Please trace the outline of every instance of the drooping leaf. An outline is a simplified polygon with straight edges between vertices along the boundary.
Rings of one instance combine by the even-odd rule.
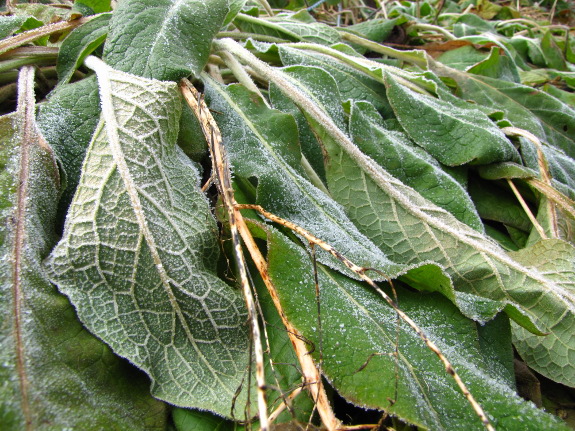
[[[458,84],[457,93],[461,98],[474,101],[490,108],[504,111],[506,117],[514,126],[530,131],[542,141],[560,149],[571,158],[575,157],[575,110],[552,96],[538,89],[514,83],[476,75],[465,74],[434,63],[433,68],[438,75],[451,78]]]
[[[475,180],[470,182],[469,193],[474,202],[478,212],[484,220],[489,220],[504,224],[521,230],[527,232],[531,229],[532,225],[523,208],[522,208],[514,195],[492,184]]]
[[[28,18],[28,17],[20,15],[14,15],[12,16],[0,16],[0,39],[3,39],[11,35],[21,28]]]
[[[568,70],[565,61],[563,54],[554,39],[552,33],[548,29],[543,36],[540,42],[541,46],[541,50],[545,58],[546,64],[548,68],[559,70]]]
[[[240,294],[214,275],[218,252],[215,223],[198,185],[198,171],[176,145],[181,103],[176,84],[136,77],[112,69],[91,56],[91,64],[97,71],[103,112],[83,165],[82,176],[68,215],[63,238],[48,259],[50,277],[76,306],[79,317],[90,330],[108,343],[118,355],[125,357],[149,374],[152,380],[152,395],[176,405],[210,410],[230,417],[233,397],[244,376],[249,359],[243,302]],[[241,405],[245,398],[241,395],[236,401]]]
[[[472,202],[467,193],[459,183],[439,168],[439,164],[421,149],[415,146],[404,133],[386,129],[381,118],[370,104],[363,102],[356,102],[351,105],[350,120],[350,135],[354,142],[365,154],[373,159],[392,175],[415,189],[425,197],[439,206],[447,210],[460,220],[479,231],[483,231],[483,225]]]
[[[65,83],[69,81],[76,69],[80,66],[84,59],[102,44],[106,38],[108,31],[108,25],[112,15],[111,13],[105,13],[98,16],[73,30],[62,43],[58,52],[58,57],[57,70],[60,84]]]
[[[72,8],[73,11],[77,11],[81,13],[85,16],[95,14],[107,12],[111,10],[111,0],[76,0]]]
[[[238,428],[237,424],[227,419],[213,415],[208,412],[195,410],[191,410],[179,408],[175,408],[172,412],[175,428],[176,426],[177,431],[234,431],[238,429],[243,429],[243,427]]]
[[[502,50],[498,47],[492,47],[489,56],[466,70],[469,73],[476,74],[518,83],[520,80],[518,68],[509,57],[502,55]]]
[[[442,53],[436,60],[451,68],[463,71],[467,70],[474,65],[485,60],[490,54],[478,49],[472,44],[470,42],[466,42],[463,46],[448,50]],[[464,43],[459,41],[457,42]]]
[[[163,429],[165,425],[165,406],[152,398],[147,391],[148,381],[142,374],[112,353],[110,349],[88,332],[77,319],[72,306],[46,278],[41,263],[55,243],[56,212],[59,193],[59,173],[53,153],[36,128],[34,120],[34,100],[33,95],[17,114],[0,118],[0,134],[3,144],[0,149],[0,337],[2,348],[0,352],[0,420],[3,430],[39,429],[82,429],[87,430],[140,428]]]
[[[38,126],[48,142],[54,150],[57,157],[61,160],[65,175],[65,188],[62,195],[59,210],[60,220],[64,217],[77,187],[85,154],[100,117],[100,104],[97,85],[95,77],[91,77],[76,83],[62,85],[41,107],[38,114]]]
[[[328,72],[336,79],[341,96],[343,100],[349,99],[366,100],[372,103],[381,112],[389,115],[393,113],[385,94],[385,86],[371,78],[347,65],[337,61],[333,58],[329,56],[294,48],[283,46],[279,46],[279,52],[282,63],[286,66],[299,65],[313,66],[321,68]]]
[[[512,144],[487,116],[471,105],[463,101],[453,102],[453,100],[446,101],[417,93],[399,84],[390,74],[386,76],[387,96],[401,125],[415,142],[422,147],[440,162],[450,166],[458,166],[466,163],[485,164],[500,161],[508,161],[519,157]]]
[[[318,89],[308,87],[310,82],[297,82],[289,79],[278,71],[269,72],[270,77],[283,85],[284,90],[308,115],[312,127],[323,140],[327,156],[326,172],[330,193],[346,210],[347,214],[361,232],[367,236],[383,251],[395,261],[413,264],[432,261],[441,265],[452,278],[456,290],[515,305],[515,308],[506,308],[506,312],[517,322],[534,330],[533,324],[549,334],[545,336],[547,347],[555,346],[573,352],[575,341],[564,333],[554,331],[555,319],[552,315],[562,315],[566,324],[572,324],[575,317],[575,294],[563,285],[534,268],[525,266],[513,259],[491,240],[455,219],[452,215],[423,198],[419,193],[403,184],[358,150],[317,102]],[[575,377],[559,363],[553,364],[555,350],[545,351],[545,359],[549,363],[545,373],[562,376],[559,381],[575,386]]]
[[[207,98],[220,127],[235,176],[247,179],[254,177],[258,178],[256,203],[262,205],[265,209],[298,225],[335,247],[359,265],[378,269],[391,276],[408,273],[421,282],[430,278],[439,284],[446,281],[440,270],[432,265],[418,265],[408,267],[392,262],[371,243],[349,220],[338,204],[328,195],[311,184],[306,178],[300,163],[301,154],[298,147],[297,129],[294,119],[290,115],[269,109],[257,95],[238,85],[221,86],[203,74]],[[345,266],[324,251],[318,251],[318,259],[352,276]]]
[[[201,0],[128,0],[120,2],[110,23],[110,32],[104,49],[104,58],[110,66],[122,71],[131,73],[144,77],[162,80],[178,80],[191,74],[198,74],[205,64],[209,56],[212,39],[220,29],[229,10],[227,0]]]
[[[482,425],[435,355],[425,347],[419,336],[402,325],[399,329],[395,312],[370,288],[320,265],[318,269],[321,315],[321,334],[318,326],[312,263],[305,251],[286,239],[282,234],[269,229],[269,251],[270,275],[276,286],[283,306],[290,320],[315,347],[315,358],[322,357],[322,371],[342,396],[354,404],[366,407],[383,409],[410,423],[432,430],[483,429]],[[482,342],[475,324],[461,315],[449,301],[436,294],[413,293],[397,285],[399,306],[419,325],[447,356],[478,401],[492,419],[496,430],[516,430],[565,429],[563,425],[555,418],[539,410],[516,395],[509,381],[508,369],[501,370],[487,363],[490,352],[481,352],[480,347]],[[509,335],[505,347],[508,362],[512,357]],[[399,340],[397,362],[394,356],[396,340]]]
[[[241,11],[244,6],[246,2],[246,0],[228,0],[229,5],[229,9],[230,9],[224,21],[223,25],[225,26],[231,22],[233,21],[237,14]]]

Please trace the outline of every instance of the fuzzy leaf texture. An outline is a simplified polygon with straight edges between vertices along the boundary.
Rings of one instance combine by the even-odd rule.
[[[87,331],[77,319],[72,306],[47,279],[41,268],[41,263],[56,242],[55,225],[60,179],[53,153],[36,129],[34,118],[34,97],[28,98],[26,114],[23,107],[14,115],[0,117],[0,134],[4,145],[0,149],[0,314],[0,422],[4,430],[38,429],[82,429],[86,430],[139,428],[162,429],[165,425],[165,406],[149,396],[147,391],[148,381],[145,376],[113,354],[111,350]]]
[[[110,32],[105,45],[104,58],[109,65],[119,70],[132,73],[144,77],[162,80],[178,80],[191,74],[199,73],[207,61],[210,51],[212,39],[220,29],[228,13],[228,0],[129,0],[120,2],[110,23]]]
[[[152,380],[152,395],[175,405],[211,410],[223,416],[230,416],[232,399],[242,380],[248,363],[248,343],[245,312],[241,295],[215,276],[215,263],[218,257],[217,229],[206,200],[198,187],[198,171],[176,144],[181,104],[176,84],[141,78],[114,70],[90,56],[90,65],[97,70],[103,114],[87,153],[79,185],[68,214],[63,237],[49,258],[48,267],[52,279],[76,306],[79,317],[89,329],[111,346],[114,351],[147,372]],[[246,401],[242,394],[236,401],[240,405]]]
[[[312,262],[304,250],[288,240],[285,236],[269,228],[269,272],[288,317],[307,339],[314,343],[316,359],[322,354],[322,370],[333,385],[350,402],[361,406],[384,409],[408,422],[431,430],[484,429],[464,397],[435,355],[425,346],[419,336],[404,325],[398,328],[396,313],[370,287],[346,277],[322,265],[318,265],[318,273],[322,322],[322,341],[319,335]],[[398,285],[399,304],[403,310],[416,321],[447,356],[479,402],[493,419],[495,428],[499,430],[518,430],[566,429],[558,419],[541,411],[515,394],[513,379],[504,367],[495,368],[493,358],[485,356],[488,349],[480,348],[480,334],[476,324],[466,318],[446,299],[437,294],[417,293]],[[508,359],[512,360],[510,339],[505,345],[503,334],[509,331],[508,319],[504,318],[503,325],[499,326],[499,343],[509,350]],[[399,340],[397,363],[393,355],[396,340]]]
[[[528,326],[527,318],[545,332],[545,341],[538,351],[544,358],[537,363],[529,360],[529,365],[550,378],[575,387],[575,373],[573,367],[567,365],[575,350],[575,340],[571,335],[575,317],[575,293],[568,279],[573,279],[573,264],[567,274],[559,280],[552,274],[566,271],[564,264],[551,270],[554,262],[549,262],[543,270],[517,262],[495,243],[482,234],[469,228],[443,209],[433,204],[416,191],[393,177],[379,165],[358,151],[336,125],[323,107],[317,105],[306,109],[317,112],[309,123],[321,138],[327,155],[326,174],[331,195],[342,205],[359,230],[373,241],[391,260],[411,265],[423,262],[435,262],[443,267],[450,276],[456,291],[516,305],[522,311],[506,309],[510,316],[523,326]],[[337,86],[327,73],[320,79],[313,80],[298,76],[290,81],[276,70],[276,82],[283,82],[286,95],[294,97],[295,92],[306,95],[299,103],[303,108],[328,94],[333,98]],[[523,351],[525,358],[532,357]]]
[[[311,184],[302,167],[296,123],[292,116],[267,107],[261,98],[240,85],[222,86],[203,74],[207,98],[219,124],[236,178],[247,179],[257,177],[256,202],[271,212],[303,227],[319,238],[331,244],[359,265],[377,268],[392,276],[407,274],[421,282],[448,284],[447,278],[437,266],[424,263],[409,266],[398,264],[390,260],[379,250],[351,223],[341,207],[328,194]],[[319,250],[317,254],[319,260],[352,276],[358,277],[326,252]]]

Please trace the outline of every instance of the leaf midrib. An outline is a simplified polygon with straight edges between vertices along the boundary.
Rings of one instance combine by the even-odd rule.
[[[358,302],[350,294],[322,265],[318,265],[326,276],[332,280],[332,281],[344,295],[362,311],[364,316],[368,317],[368,318],[378,330],[381,334],[382,338],[386,339],[390,344],[394,344],[395,340],[391,340],[383,329],[379,322],[374,319],[365,307]],[[398,351],[399,356],[413,377],[413,381],[415,381],[420,388],[420,392],[425,400],[428,407],[428,411],[432,412],[432,416],[436,418],[436,423],[442,424],[441,420],[442,416],[437,412],[429,398],[427,393],[424,389],[424,383],[420,381],[420,380],[408,359],[404,354]]]
[[[303,177],[295,175],[292,168],[274,151],[272,147],[268,145],[267,141],[259,132],[250,120],[244,115],[243,111],[228,95],[225,91],[223,91],[218,83],[214,83],[206,74],[202,74],[202,78],[210,81],[211,87],[215,89],[244,121],[255,135],[260,143],[267,149],[269,154],[271,154],[275,161],[279,163],[282,167],[282,171],[286,173],[297,187],[300,192],[307,197],[320,212],[330,221],[336,226],[340,226],[339,220],[333,218],[331,214],[325,211],[322,206],[318,205],[315,198],[309,193],[310,188],[303,187],[300,179],[304,179]],[[353,241],[358,241],[350,235],[349,236]],[[310,186],[316,187],[310,183]],[[318,188],[318,193],[321,192]]]
[[[231,394],[232,392],[221,380],[218,372],[212,367],[210,362],[204,355],[198,347],[170,285],[170,279],[164,267],[154,238],[148,226],[144,211],[139,198],[138,191],[124,157],[117,131],[119,127],[116,120],[112,97],[111,80],[109,75],[111,70],[107,65],[94,57],[90,57],[86,63],[90,68],[95,69],[100,87],[100,95],[105,126],[108,141],[114,160],[130,199],[131,205],[141,232],[148,246],[161,281],[172,308],[175,312],[188,340],[211,373],[219,382],[221,387]]]

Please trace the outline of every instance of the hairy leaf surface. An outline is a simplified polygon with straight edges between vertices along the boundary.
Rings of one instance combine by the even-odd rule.
[[[84,59],[100,46],[106,38],[108,33],[108,25],[112,15],[109,12],[98,16],[88,22],[73,30],[62,43],[58,53],[58,57],[57,70],[60,83],[65,83],[69,81],[76,69],[80,66]]]
[[[48,264],[51,277],[76,306],[80,318],[89,329],[108,343],[118,355],[125,357],[148,373],[152,380],[152,394],[173,404],[211,410],[225,416],[230,416],[232,399],[243,377],[249,359],[243,302],[240,295],[215,276],[215,265],[218,257],[217,230],[206,201],[198,187],[198,171],[176,145],[181,103],[175,84],[141,78],[114,70],[94,59],[91,64],[97,70],[103,109],[103,116],[96,130],[84,163],[81,180],[68,215],[63,238],[51,255]]]
[[[162,429],[165,425],[165,406],[149,396],[147,391],[148,381],[145,376],[114,355],[111,350],[87,331],[77,319],[72,306],[46,278],[40,263],[56,242],[55,227],[60,178],[52,151],[38,132],[34,120],[34,99],[32,94],[26,114],[21,110],[15,115],[0,117],[0,134],[3,144],[0,148],[0,342],[0,422],[4,430],[34,429],[38,430],[67,429],[97,430],[114,428],[121,429],[131,428]]]
[[[450,166],[458,166],[466,163],[483,164],[512,160],[519,157],[512,144],[487,116],[471,105],[463,101],[446,101],[418,93],[399,84],[389,73],[385,78],[388,98],[401,125],[415,142],[426,150],[440,162]]]
[[[440,168],[438,163],[424,151],[414,145],[404,133],[387,129],[383,123],[382,119],[372,106],[365,102],[356,102],[351,104],[350,113],[350,135],[356,145],[368,156],[372,158],[392,175],[418,191],[422,196],[448,211],[461,221],[479,231],[483,231],[483,225],[468,194],[458,182]]]
[[[527,319],[545,332],[549,332],[547,346],[554,346],[545,352],[548,376],[552,368],[554,375],[561,375],[561,382],[575,386],[575,377],[570,370],[565,368],[562,361],[554,362],[555,353],[565,356],[563,351],[574,352],[575,339],[566,336],[563,330],[555,331],[558,316],[562,316],[563,324],[572,325],[575,319],[575,293],[543,272],[531,267],[526,267],[509,256],[500,247],[485,236],[463,224],[445,210],[433,204],[392,176],[380,166],[357,150],[320,105],[307,108],[316,112],[310,123],[322,139],[327,155],[326,172],[329,188],[333,197],[346,208],[346,212],[355,225],[394,261],[410,264],[425,262],[436,262],[450,275],[456,290],[497,301],[514,304],[522,310],[506,308],[510,316],[523,326],[529,326]],[[308,95],[305,104],[318,103],[313,95],[324,91],[329,78],[325,77],[320,80],[292,81],[298,92]]]
[[[38,115],[38,126],[62,163],[65,176],[65,187],[62,193],[59,215],[64,216],[72,199],[79,181],[82,164],[89,144],[100,117],[100,103],[96,78],[91,77],[72,84],[64,84],[56,91],[48,101],[41,106]]]
[[[302,227],[335,247],[359,265],[376,268],[390,275],[404,274],[420,264],[409,267],[392,262],[363,235],[354,226],[337,203],[328,195],[311,184],[306,178],[300,163],[301,155],[299,149],[296,122],[290,115],[269,109],[257,95],[238,85],[223,87],[204,76],[207,97],[213,110],[225,115],[214,115],[220,126],[235,175],[246,179],[258,177],[257,202],[269,211]],[[353,276],[344,265],[323,251],[318,251],[319,259]],[[445,278],[438,269],[428,265],[427,277],[433,276],[445,283]],[[425,278],[425,274],[418,271],[418,277]]]
[[[229,10],[227,0],[129,0],[120,2],[113,15],[110,25],[110,31],[105,47],[104,58],[109,65],[119,70],[132,73],[144,77],[162,80],[178,80],[191,74],[196,74],[200,72],[208,58],[212,39],[220,29]]]
[[[314,343],[316,358],[322,357],[322,370],[338,391],[350,401],[357,405],[386,410],[413,424],[433,430],[450,430],[459,429],[482,430],[483,426],[436,356],[428,350],[417,334],[404,326],[398,331],[396,313],[370,288],[318,264],[322,333],[319,333],[312,262],[303,249],[290,242],[282,234],[269,229],[269,251],[270,275],[276,286],[287,315],[306,338]],[[400,307],[419,325],[447,356],[492,420],[497,430],[518,430],[565,429],[557,419],[543,412],[516,395],[513,387],[505,384],[507,371],[496,371],[481,351],[478,331],[474,323],[462,316],[448,300],[436,294],[415,293],[396,285]],[[393,355],[397,338],[399,342],[397,363]],[[504,346],[511,353],[511,344]]]
[[[434,71],[440,75],[454,79],[458,86],[458,95],[464,99],[473,100],[482,105],[498,110],[504,111],[507,118],[515,126],[529,131],[543,141],[561,150],[571,158],[575,157],[575,113],[574,109],[549,94],[534,88],[514,83],[496,79],[463,73],[432,62]]]

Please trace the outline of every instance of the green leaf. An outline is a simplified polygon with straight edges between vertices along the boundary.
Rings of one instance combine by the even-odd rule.
[[[108,31],[108,25],[112,15],[111,13],[105,13],[94,18],[73,30],[63,41],[58,53],[58,57],[57,70],[60,84],[68,82],[77,68],[82,64],[83,60],[101,45],[107,37]]]
[[[267,108],[263,100],[240,85],[221,86],[203,74],[207,99],[221,130],[235,176],[247,179],[257,177],[257,202],[269,211],[289,220],[336,247],[359,265],[378,268],[389,274],[405,273],[406,268],[390,261],[364,236],[358,232],[339,206],[331,198],[308,181],[300,163],[301,157],[296,123],[291,115]],[[347,271],[343,265],[323,251],[318,253],[319,258],[334,267]]]
[[[464,71],[476,64],[486,59],[490,55],[477,49],[470,43],[469,44],[453,49],[448,50],[439,56],[437,60],[449,67],[459,70]]]
[[[73,5],[72,10],[81,12],[84,16],[101,13],[108,12],[111,10],[111,0],[76,0]]]
[[[453,34],[458,38],[465,36],[484,33],[485,32],[496,33],[495,27],[489,22],[484,20],[478,16],[470,13],[460,15],[454,22],[453,27]]]
[[[176,408],[172,410],[172,414],[175,426],[178,431],[234,431],[243,429],[243,427],[239,427],[236,423],[221,417],[215,416],[209,412]]]
[[[58,158],[62,163],[65,174],[66,187],[63,191],[59,208],[59,219],[63,219],[72,200],[78,184],[85,154],[100,117],[100,103],[96,78],[91,77],[76,83],[61,85],[56,92],[52,94],[48,101],[41,106],[38,116],[38,126]]]
[[[545,307],[547,311],[545,318],[547,326],[555,336],[537,337],[514,324],[514,344],[518,352],[529,365],[538,372],[554,380],[570,386],[575,386],[575,370],[573,366],[575,358],[575,350],[570,342],[573,338],[572,311],[568,310],[564,311],[557,309],[554,303],[546,300],[543,304],[533,304],[533,306]],[[535,269],[562,288],[555,293],[559,296],[564,295],[565,302],[575,294],[574,272],[575,266],[575,247],[561,240],[545,240],[537,243],[532,246],[510,254],[518,262],[529,268]],[[548,352],[553,352],[551,357]]]
[[[564,343],[573,349],[573,342],[565,338],[563,333],[555,333],[553,314],[565,314],[565,321],[572,321],[574,295],[538,271],[525,267],[508,256],[505,252],[479,233],[472,231],[449,214],[425,200],[416,192],[408,188],[381,169],[370,164],[369,169],[353,161],[340,148],[327,148],[330,160],[327,171],[328,184],[335,199],[343,205],[358,228],[395,261],[410,263],[430,261],[440,264],[450,275],[457,290],[500,301],[509,301],[522,308],[532,321],[548,332],[549,345]],[[553,361],[555,351],[551,350],[545,353],[549,361]],[[572,376],[566,376],[565,382],[575,383]]]
[[[300,41],[301,37],[297,34],[273,21],[261,19],[246,14],[240,13],[235,16],[234,25],[243,32],[252,33],[269,36],[289,41]]]
[[[575,340],[553,330],[556,315],[562,315],[566,324],[573,324],[575,307],[575,295],[546,274],[517,262],[491,240],[460,222],[443,209],[434,205],[412,189],[390,175],[380,166],[360,152],[318,103],[319,94],[316,88],[308,88],[309,82],[296,82],[275,69],[272,73],[261,68],[260,72],[265,73],[306,112],[317,135],[329,137],[323,140],[327,158],[326,169],[329,190],[334,199],[344,206],[347,214],[361,232],[367,236],[394,261],[410,264],[433,262],[444,268],[451,277],[456,290],[503,302],[519,308],[505,308],[514,320],[534,331],[534,324],[547,333],[546,346],[563,346],[572,351],[575,347]],[[553,367],[554,349],[545,352],[545,360]],[[562,381],[571,385],[575,384],[574,376],[566,375]],[[324,77],[321,82],[329,80]]]
[[[302,333],[315,346],[314,357],[322,357],[322,371],[341,395],[354,404],[364,407],[383,409],[408,422],[427,429],[440,430],[468,429],[481,430],[483,426],[438,359],[424,344],[418,336],[404,325],[398,329],[396,313],[370,288],[318,264],[322,332],[319,334],[312,263],[305,251],[288,240],[281,234],[270,228],[268,246],[269,271],[287,316]],[[486,361],[494,352],[480,350],[485,334],[480,335],[474,323],[462,316],[448,300],[436,294],[414,293],[396,284],[399,305],[426,333],[439,346],[491,418],[497,430],[517,430],[566,429],[558,419],[539,410],[516,395],[509,385],[509,371],[499,369],[493,364],[487,365]],[[510,336],[507,331],[506,357],[511,358]],[[399,340],[397,362],[393,354],[398,334]],[[500,344],[504,338],[498,336],[497,340]]]
[[[550,68],[564,71],[568,69],[566,65],[565,60],[562,53],[560,49],[557,45],[551,32],[548,29],[543,36],[540,42],[542,51],[546,62],[546,66]]]
[[[214,275],[218,252],[217,230],[206,200],[200,190],[198,171],[176,145],[181,104],[176,84],[141,78],[112,69],[93,57],[89,57],[91,67],[95,68],[98,76],[103,113],[84,161],[80,183],[69,211],[63,237],[48,259],[49,276],[71,300],[86,327],[108,343],[117,354],[128,359],[149,374],[152,380],[152,395],[175,405],[211,410],[223,416],[230,416],[232,399],[244,376],[249,359],[244,307],[241,295]],[[239,406],[246,400],[244,393],[236,401]]]
[[[244,6],[246,2],[246,0],[228,0],[229,5],[229,9],[230,9],[224,21],[223,26],[225,26],[234,20],[237,14],[241,11]]]
[[[21,28],[28,18],[29,17],[23,16],[0,16],[0,40],[10,36]]]
[[[345,30],[379,43],[384,42],[390,35],[396,25],[401,24],[402,18],[388,19],[379,18],[381,19],[370,19],[357,24],[351,25],[346,27]]]
[[[104,49],[104,58],[109,65],[119,70],[148,78],[176,81],[191,74],[199,74],[207,61],[210,51],[212,39],[220,29],[229,10],[227,0],[211,0],[208,8],[203,0],[127,0],[119,3],[110,23],[110,32]]]
[[[529,62],[539,67],[546,67],[547,65],[545,55],[541,49],[541,46],[538,40],[536,39],[527,38],[522,36],[515,36],[508,40],[508,44],[514,47],[518,53],[520,53],[524,58],[526,62]]]
[[[57,205],[59,193],[59,173],[52,151],[41,136],[35,130],[33,94],[27,107],[27,115],[21,110],[15,115],[0,117],[0,134],[3,144],[0,148],[0,335],[2,342],[0,353],[0,422],[4,430],[41,429],[162,429],[165,425],[165,405],[151,398],[148,392],[148,379],[124,361],[115,356],[110,349],[88,332],[77,319],[72,305],[51,285],[43,271],[41,263],[56,242],[55,230]]]
[[[370,101],[378,110],[384,114],[392,115],[392,111],[385,93],[385,86],[381,83],[353,68],[336,60],[335,58],[315,52],[312,52],[279,45],[279,52],[282,63],[286,66],[297,65],[315,66],[321,68],[332,75],[337,82],[339,91],[343,100],[352,99]]]
[[[470,181],[469,192],[474,202],[478,212],[483,219],[494,221],[516,228],[525,232],[529,232],[532,227],[532,225],[524,210],[520,205],[514,195],[490,183],[477,181]]]
[[[560,149],[571,158],[575,157],[575,110],[558,99],[538,89],[514,83],[476,75],[462,73],[435,63],[432,68],[438,75],[455,80],[458,86],[457,93],[461,98],[474,101],[481,105],[494,109],[504,111],[507,119],[515,126],[529,131],[543,141]]]
[[[399,84],[390,74],[386,76],[387,96],[401,125],[411,138],[441,163],[451,166],[458,166],[466,163],[481,164],[486,164],[498,161],[509,161],[519,157],[513,145],[488,117],[472,105],[462,101],[455,102],[454,98],[446,101],[422,94],[417,93]]]
[[[355,144],[367,155],[383,167],[392,175],[419,192],[426,198],[450,212],[461,221],[481,232],[483,231],[483,225],[468,194],[459,183],[441,169],[436,161],[421,149],[415,146],[404,133],[388,130],[383,123],[382,119],[372,106],[366,102],[356,102],[351,104],[350,121],[350,135]]]
[[[239,14],[234,22],[242,31],[266,35],[292,41],[304,41],[327,45],[338,43],[341,39],[339,32],[334,28],[322,23],[316,22],[310,14],[301,11],[297,14],[287,15],[282,15],[265,19],[252,17],[244,14]]]
[[[508,56],[502,55],[500,47],[492,47],[488,57],[466,70],[469,73],[495,78],[518,83],[520,82],[518,68]]]

